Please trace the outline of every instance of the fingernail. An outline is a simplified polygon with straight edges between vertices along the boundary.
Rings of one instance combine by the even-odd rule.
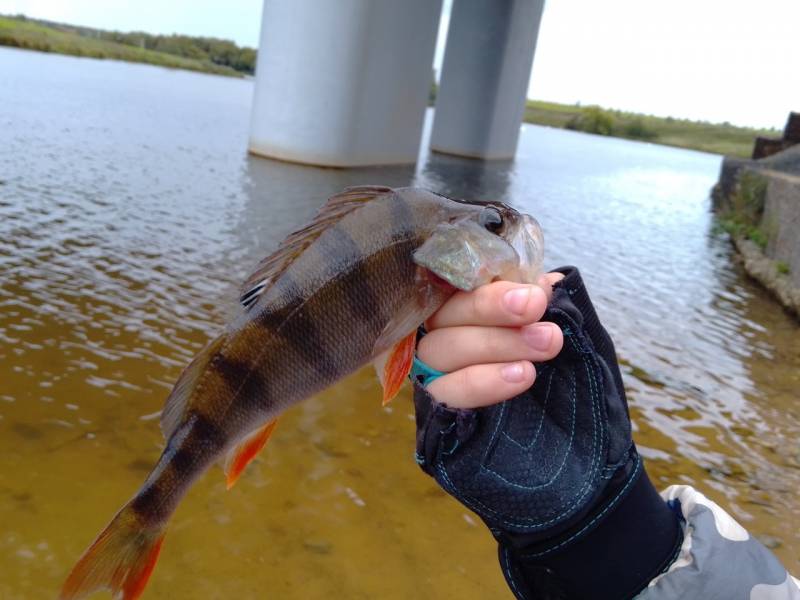
[[[526,342],[533,348],[539,350],[547,350],[550,346],[553,336],[553,332],[551,326],[539,325],[532,325],[522,329],[522,335]]]
[[[505,293],[504,298],[504,303],[507,309],[513,313],[519,315],[525,314],[524,313],[531,295],[532,287],[528,286],[510,290]]]
[[[525,370],[522,363],[512,363],[501,368],[501,375],[504,380],[510,383],[517,383],[522,382],[525,378]]]

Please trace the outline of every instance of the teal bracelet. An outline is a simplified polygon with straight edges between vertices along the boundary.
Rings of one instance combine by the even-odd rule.
[[[431,367],[422,361],[415,355],[413,361],[410,376],[413,380],[419,381],[423,388],[427,387],[433,381],[446,374]]]

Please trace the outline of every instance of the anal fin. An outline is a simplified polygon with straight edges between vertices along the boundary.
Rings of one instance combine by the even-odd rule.
[[[249,435],[230,451],[225,462],[225,469],[227,489],[231,489],[235,484],[238,479],[245,468],[263,448],[266,444],[273,432],[277,423],[277,419],[274,419]]]
[[[375,359],[374,364],[377,373],[383,387],[383,405],[388,404],[397,394],[401,388],[404,381],[410,372],[412,366],[417,334],[415,330],[396,344],[388,351]]]

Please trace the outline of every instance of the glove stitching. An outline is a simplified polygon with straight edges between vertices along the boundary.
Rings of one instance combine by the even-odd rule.
[[[465,495],[458,495],[456,487],[450,479],[444,464],[439,460],[436,469],[443,481],[443,487],[469,507],[480,514],[481,510],[495,516],[499,523],[526,531],[541,528],[557,521],[570,512],[588,493],[594,476],[599,470],[599,451],[594,451],[592,455],[592,467],[590,473],[580,491],[580,495],[560,514],[545,522],[537,522],[533,519],[520,518],[520,522],[510,521],[498,512],[486,506],[478,500]],[[599,405],[598,391],[599,389],[593,372],[589,364],[588,358],[582,358],[587,372],[590,384],[590,392],[593,420],[593,449],[596,443],[598,414],[596,410]],[[575,349],[580,349],[571,334],[568,338]],[[581,352],[581,356],[588,356]],[[501,405],[501,412],[505,406]]]
[[[575,438],[577,404],[575,379],[574,374],[570,377],[571,387],[571,392],[570,397],[572,408],[569,443],[564,453],[564,457],[560,466],[550,479],[541,484],[532,486],[527,486],[510,481],[494,470],[482,464],[480,468],[482,471],[486,471],[507,484],[518,489],[533,491],[545,488],[551,486],[562,472],[570,456],[570,452]]]
[[[516,598],[524,600],[524,597],[522,593],[517,587],[511,569],[511,563],[510,558],[509,551],[507,547],[503,547],[503,551],[505,556],[505,560],[500,562],[506,575],[506,579],[509,583]]]
[[[487,446],[480,463],[481,467],[487,462],[489,454],[494,447],[498,432],[505,419],[505,415],[507,408],[507,402],[500,403],[500,413],[497,419],[495,428],[493,432],[490,440]]]
[[[547,521],[537,523],[534,519],[521,518],[521,521],[533,522],[532,525],[510,521],[494,510],[484,505],[478,500],[465,496],[461,498],[463,502],[478,512],[471,503],[475,503],[489,513],[496,516],[502,524],[527,530],[540,528],[557,521],[567,514],[585,497],[588,492],[595,474],[599,468],[595,463],[599,461],[599,452],[592,452],[592,467],[590,473],[580,491],[580,495],[560,514]],[[593,428],[593,448],[596,444],[597,430],[597,415],[596,411],[597,401],[597,391],[593,373],[589,367],[587,358],[583,360],[590,382],[590,395],[592,399]],[[455,486],[450,479],[441,461],[437,466],[437,470],[448,485],[452,494],[457,496]],[[571,344],[577,348],[576,342],[570,337]]]
[[[522,444],[510,436],[507,432],[503,432],[503,436],[507,438],[512,443],[525,450],[531,449],[538,439],[542,429],[548,403],[549,403],[550,394],[553,378],[555,374],[555,371],[551,371],[549,375],[544,402],[542,404],[542,412],[536,432],[532,440],[527,444]]]
[[[456,427],[456,421],[454,421],[447,427],[439,431],[440,435],[445,435],[451,431]]]
[[[637,475],[641,467],[641,459],[636,455],[636,465],[633,472],[623,488],[615,496],[609,504],[580,530],[565,540],[553,547],[537,553],[525,554],[519,555],[524,558],[535,558],[547,555],[568,544],[579,537],[589,529],[609,511],[615,506],[637,479]]]
[[[442,453],[443,455],[448,456],[453,454],[457,449],[460,445],[460,440],[456,439],[454,444],[452,448],[450,450],[444,451]]]

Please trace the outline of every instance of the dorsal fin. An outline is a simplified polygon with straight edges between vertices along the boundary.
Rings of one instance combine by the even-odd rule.
[[[259,299],[258,298],[292,263],[308,247],[326,230],[348,214],[366,203],[393,191],[391,188],[380,186],[359,186],[347,188],[342,192],[328,199],[311,223],[287,236],[280,246],[278,250],[261,261],[255,270],[244,282],[241,290],[240,301],[247,309]]]
[[[168,440],[180,424],[186,412],[189,400],[198,380],[202,375],[209,363],[224,345],[227,336],[223,335],[216,338],[202,350],[182,372],[166,401],[163,409],[160,422],[164,438]]]

